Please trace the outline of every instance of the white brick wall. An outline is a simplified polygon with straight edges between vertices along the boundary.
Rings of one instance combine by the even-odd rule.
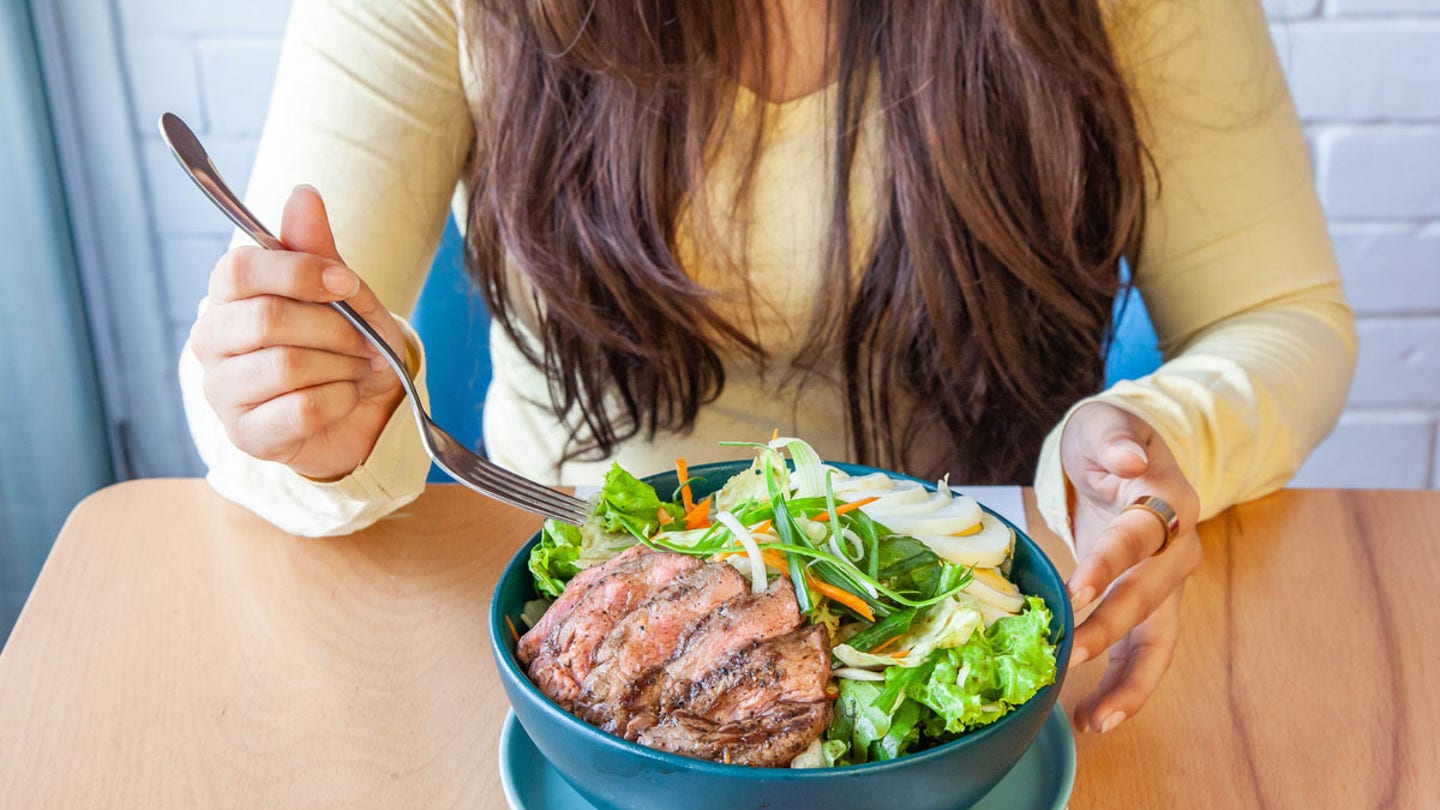
[[[141,140],[141,156],[166,297],[165,310],[178,351],[205,290],[209,269],[225,248],[231,228],[221,214],[201,202],[189,180],[178,169],[158,135],[155,123],[162,112],[175,112],[200,133],[217,165],[232,185],[244,189],[262,126],[290,0],[258,0],[246,3],[223,3],[212,0],[120,0],[116,5],[134,122]]]
[[[1440,487],[1440,154],[1440,0],[1264,0],[1316,160],[1318,186],[1329,217],[1348,292],[1361,318],[1362,351],[1356,387],[1341,425],[1305,467],[1296,483],[1317,486]],[[119,0],[116,6],[125,49],[132,106],[140,135],[168,300],[165,305],[178,340],[183,337],[211,263],[224,247],[228,228],[219,216],[195,201],[194,192],[166,155],[153,128],[158,113],[172,109],[197,127],[231,181],[243,186],[261,125],[289,0],[228,3],[181,0]]]
[[[1348,295],[1358,314],[1361,349],[1357,378],[1344,419],[1304,468],[1296,484],[1317,486],[1440,487],[1440,226],[1440,0],[1267,0],[1278,48],[1313,149],[1319,190],[1328,215]]]

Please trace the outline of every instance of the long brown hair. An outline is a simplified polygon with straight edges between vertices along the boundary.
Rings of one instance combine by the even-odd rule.
[[[1144,215],[1144,172],[1136,119],[1096,0],[831,0],[838,82],[833,124],[834,187],[823,290],[834,292],[814,305],[811,357],[833,359],[843,376],[854,459],[908,470],[922,435],[951,442],[945,467],[970,481],[1019,481],[1031,474],[1042,436],[1071,402],[1100,388],[1119,259],[1136,247]],[[686,430],[726,383],[722,354],[738,353],[763,362],[764,351],[680,265],[675,256],[675,220],[703,180],[715,133],[750,138],[752,170],[761,140],[732,121],[735,86],[747,59],[764,66],[777,33],[766,29],[760,0],[472,0],[470,33],[484,99],[474,112],[478,137],[468,236],[470,267],[497,317],[520,347],[528,347],[523,329],[537,329],[543,348],[529,358],[547,372],[557,413],[578,416],[569,456],[606,455],[628,437]],[[852,251],[850,181],[868,89],[877,78],[886,154],[875,237]],[[529,284],[517,290],[508,260]],[[762,66],[756,95],[768,94]]]

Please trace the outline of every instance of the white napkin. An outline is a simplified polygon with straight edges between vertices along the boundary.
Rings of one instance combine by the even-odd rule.
[[[952,486],[953,491],[969,496],[1009,520],[1024,533],[1029,533],[1021,487],[1012,485],[977,485],[975,486]]]

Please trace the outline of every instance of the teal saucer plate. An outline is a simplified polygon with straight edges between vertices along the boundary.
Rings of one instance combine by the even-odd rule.
[[[1076,767],[1074,739],[1064,711],[1057,703],[1032,745],[1008,773],[972,810],[1064,810],[1072,789]],[[514,810],[594,810],[594,806],[578,794],[541,754],[511,711],[505,718],[500,737],[499,762],[503,790],[509,804]]]

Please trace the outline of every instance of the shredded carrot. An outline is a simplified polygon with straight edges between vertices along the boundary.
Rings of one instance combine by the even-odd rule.
[[[657,512],[658,528],[662,528],[669,523],[672,522],[672,518],[663,506],[657,506]]]
[[[786,570],[788,566],[786,558],[783,553],[773,549],[761,549],[762,558],[768,567],[781,571]],[[737,556],[743,556],[748,553],[742,549],[722,553],[718,555],[718,559],[722,560]]]
[[[707,497],[693,507],[684,517],[686,530],[704,528],[708,528],[711,524],[709,517],[709,509],[712,498]]]
[[[686,462],[683,458],[677,458],[676,465],[678,480],[681,486],[681,491],[683,510],[687,515],[692,511],[695,505],[693,501],[693,497],[689,482],[688,469]]]
[[[770,531],[772,527],[772,521],[768,519],[750,529],[753,534],[761,534]]]
[[[809,584],[811,588],[822,595],[850,608],[863,617],[870,621],[874,622],[874,616],[869,606],[863,600],[847,591],[820,580],[810,577]]]
[[[822,595],[847,606],[868,620],[873,622],[875,618],[868,604],[853,594],[806,573],[806,583],[814,590]],[[761,550],[762,558],[768,567],[782,572],[788,570],[788,556],[777,549],[767,548]],[[722,559],[747,553],[741,550],[737,550],[722,555]]]
[[[856,595],[818,579],[807,573],[805,578],[809,587],[818,593],[850,608],[863,617],[872,622],[876,619],[869,605]],[[771,548],[761,549],[761,556],[768,567],[782,572],[788,570],[788,557],[784,552]],[[719,555],[720,559],[746,554],[745,550],[734,550]]]
[[[773,442],[778,440],[779,436],[778,426],[773,429],[772,433],[772,437],[771,441]]]
[[[873,654],[879,654],[884,650],[894,644],[901,636],[897,635],[887,640],[876,647],[872,648],[869,652]]]
[[[506,623],[515,641],[518,643],[520,639],[520,636],[517,631],[515,626],[508,615],[505,618]]]
[[[837,506],[836,511],[837,516],[854,510],[869,504],[877,500],[879,496],[872,496],[863,498]],[[829,511],[818,514],[813,520],[817,522],[828,522],[829,518]]]
[[[891,657],[896,658],[903,658],[909,655],[910,650],[907,649],[891,654]]]

